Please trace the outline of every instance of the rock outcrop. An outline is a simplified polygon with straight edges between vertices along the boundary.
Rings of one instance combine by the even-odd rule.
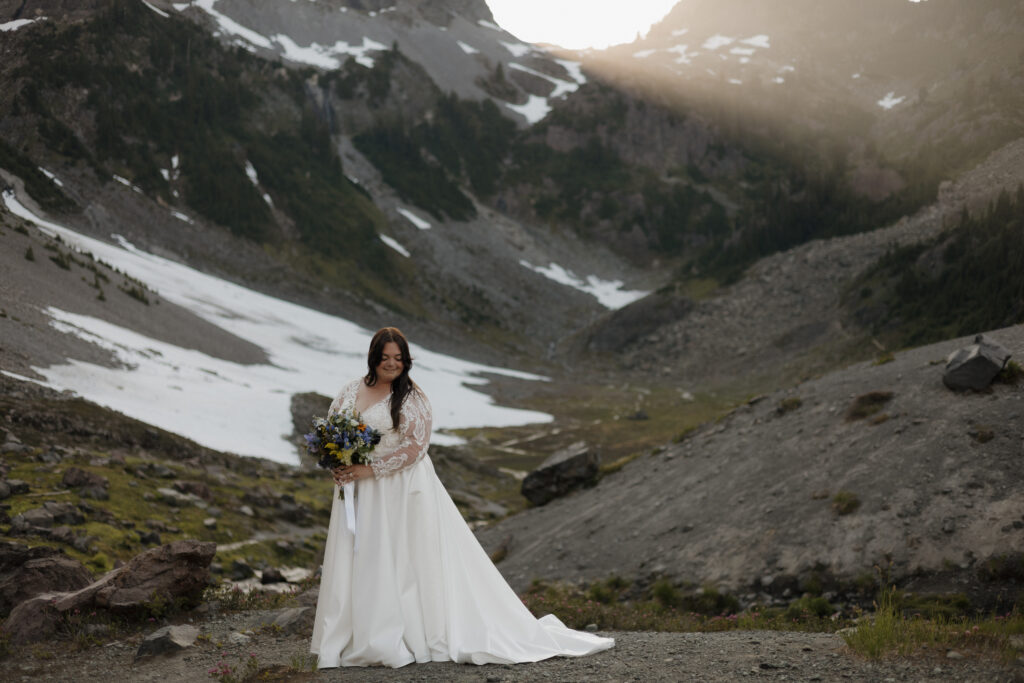
[[[31,548],[25,545],[9,542],[0,542],[0,615],[7,615],[16,605],[38,594],[57,591],[73,591],[89,585],[94,579],[85,566],[54,548],[43,546]]]
[[[543,505],[578,488],[592,484],[596,481],[600,460],[598,454],[583,442],[578,442],[553,454],[523,480],[521,492],[533,505]]]
[[[34,642],[51,636],[55,631],[63,615],[77,609],[83,611],[87,608],[100,609],[129,613],[143,611],[154,601],[171,601],[196,602],[207,582],[210,563],[216,551],[216,544],[189,540],[183,540],[149,550],[135,557],[127,564],[108,573],[100,579],[77,591],[45,593],[21,602],[11,612],[3,628],[14,643]]]

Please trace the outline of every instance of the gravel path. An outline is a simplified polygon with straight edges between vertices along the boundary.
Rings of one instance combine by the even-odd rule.
[[[271,668],[272,675],[260,680],[301,681],[731,681],[743,680],[804,681],[912,681],[935,680],[978,681],[1024,681],[1024,663],[1006,666],[997,662],[972,659],[923,658],[872,663],[850,653],[838,634],[757,631],[736,631],[716,633],[663,633],[625,632],[603,633],[617,638],[616,648],[582,659],[558,658],[533,664],[476,666],[440,663],[407,666],[396,670],[383,668],[326,670],[315,674],[309,672],[308,637],[302,634],[283,635],[257,629],[269,613],[251,613],[222,616],[200,625],[204,637],[192,648],[177,654],[134,661],[140,635],[73,654],[55,648],[50,657],[38,648],[4,662],[5,681],[199,681],[212,679],[207,672],[222,658],[232,665],[254,652],[262,668]],[[224,645],[232,632],[250,631],[248,643]]]

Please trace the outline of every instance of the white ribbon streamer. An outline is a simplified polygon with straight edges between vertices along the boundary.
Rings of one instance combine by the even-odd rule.
[[[356,533],[355,490],[355,482],[348,482],[343,485],[347,529],[352,533],[354,540],[354,551],[357,547],[358,539]]]

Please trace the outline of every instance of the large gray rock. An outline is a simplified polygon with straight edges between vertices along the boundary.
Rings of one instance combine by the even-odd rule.
[[[144,657],[177,652],[192,646],[199,634],[199,628],[189,625],[171,625],[158,629],[144,638],[134,658],[139,659]]]
[[[63,473],[62,484],[69,488],[77,488],[81,496],[99,500],[109,500],[109,480],[101,475],[76,467],[70,467]]]
[[[54,524],[65,525],[78,525],[85,523],[85,517],[78,507],[70,503],[64,502],[48,501],[43,504],[44,510],[52,515]]]
[[[198,602],[209,575],[209,566],[216,550],[216,543],[182,540],[147,551],[135,557],[127,564],[110,572],[91,584],[75,592],[45,593],[22,602],[13,609],[2,627],[14,643],[34,642],[52,636],[56,631],[63,615],[73,610],[104,609],[130,614],[143,612],[147,604],[158,597],[167,601]]]
[[[38,594],[55,591],[73,591],[89,585],[93,580],[92,575],[81,563],[63,554],[59,549],[43,546],[33,548],[20,544],[0,541],[0,615],[7,615],[16,605]]]
[[[14,535],[36,534],[45,533],[45,530],[53,527],[54,523],[54,518],[52,513],[43,508],[35,508],[26,511],[14,517],[11,521],[11,534]]]
[[[1007,363],[1011,355],[1008,350],[996,342],[982,335],[978,335],[972,345],[960,349],[949,355],[943,377],[944,384],[952,390],[981,390],[987,388]]]
[[[540,506],[575,489],[592,484],[596,481],[600,462],[600,457],[583,442],[577,442],[566,448],[553,454],[523,480],[521,492],[532,504]]]

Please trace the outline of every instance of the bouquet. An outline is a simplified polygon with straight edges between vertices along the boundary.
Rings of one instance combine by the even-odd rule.
[[[381,439],[381,433],[363,422],[357,412],[342,411],[326,418],[314,417],[312,421],[312,432],[304,435],[308,452],[318,458],[318,466],[325,469],[332,470],[338,467],[360,464],[369,464],[372,460],[371,453]]]

